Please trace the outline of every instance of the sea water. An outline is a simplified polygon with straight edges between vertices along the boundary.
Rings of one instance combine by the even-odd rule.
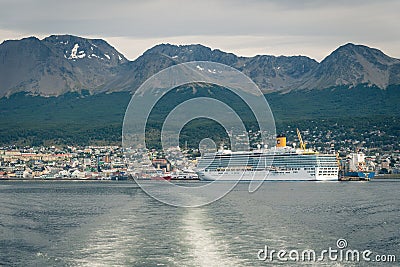
[[[325,258],[319,262],[296,260],[296,253],[311,249],[319,253],[330,248],[338,250],[338,239],[347,241],[346,248],[361,251],[370,250],[373,255],[397,255],[397,263],[386,263],[385,267],[400,263],[400,181],[379,180],[368,182],[266,182],[254,193],[248,193],[248,183],[239,184],[228,194],[218,201],[199,208],[179,208],[166,205],[148,196],[133,182],[104,182],[40,181],[31,182],[15,181],[0,181],[0,265],[35,266],[235,266],[313,265],[340,266],[375,265],[374,261],[359,262]],[[267,257],[264,249],[288,252],[282,259]]]

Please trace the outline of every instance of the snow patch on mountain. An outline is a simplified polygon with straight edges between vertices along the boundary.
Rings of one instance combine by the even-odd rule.
[[[86,55],[84,51],[82,50],[83,51],[78,51],[79,47],[79,44],[76,43],[72,49],[71,52],[70,57],[69,55],[68,59],[81,59],[86,57]]]

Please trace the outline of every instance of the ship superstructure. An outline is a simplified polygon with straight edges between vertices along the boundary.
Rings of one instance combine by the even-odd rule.
[[[375,172],[368,169],[365,159],[365,154],[361,152],[356,152],[358,153],[351,153],[348,157],[348,166],[346,166],[347,171],[345,172],[345,176],[350,177],[368,178],[369,179],[374,177],[375,173]]]

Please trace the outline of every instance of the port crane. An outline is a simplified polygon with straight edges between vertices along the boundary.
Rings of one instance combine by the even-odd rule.
[[[297,132],[297,135],[300,143],[300,147],[302,150],[306,150],[306,145],[303,141],[301,134],[298,128],[296,128]]]

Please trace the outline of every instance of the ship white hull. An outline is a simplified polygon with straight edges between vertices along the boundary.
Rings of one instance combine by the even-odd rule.
[[[337,181],[339,170],[336,155],[332,154],[320,154],[308,151],[298,150],[288,147],[284,147],[278,149],[246,151],[220,151],[215,153],[205,154],[199,159],[197,167],[198,175],[201,180],[234,181],[262,181],[266,180],[283,181]]]
[[[218,180],[219,181],[261,181],[265,180],[276,181],[338,181],[338,174],[332,175],[313,175],[305,170],[299,170],[297,171],[244,171],[246,172],[230,171],[221,172],[215,171],[204,171],[198,172],[199,177],[201,180],[212,181]]]

